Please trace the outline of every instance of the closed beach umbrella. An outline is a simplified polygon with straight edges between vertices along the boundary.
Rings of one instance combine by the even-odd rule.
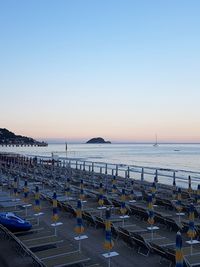
[[[24,201],[27,202],[29,190],[28,188],[28,184],[27,180],[25,180],[24,185],[24,190],[23,188],[24,194]]]
[[[110,210],[108,209],[107,208],[106,213],[105,226],[105,230],[106,234],[105,237],[104,248],[109,251],[113,248],[114,244],[112,240],[111,226],[110,215]]]
[[[36,186],[35,193],[35,202],[34,209],[37,213],[38,212],[41,210],[40,201],[40,197],[39,188],[40,187]]]
[[[176,236],[176,267],[183,267],[183,259],[182,244],[182,239],[181,234],[179,231]]]
[[[181,188],[178,188],[178,191],[176,204],[176,208],[178,212],[181,212],[182,208],[181,195]]]
[[[77,205],[76,214],[77,224],[75,228],[75,232],[79,235],[83,233],[84,231],[82,216],[82,205],[81,200],[78,200]]]
[[[148,222],[152,227],[154,223],[154,216],[153,203],[152,196],[151,193],[148,197]]]
[[[192,240],[191,241],[195,238],[196,234],[194,222],[194,205],[192,204],[190,204],[189,211],[189,228],[187,233],[188,237]],[[191,245],[191,255],[192,253],[192,243]]]
[[[200,201],[200,184],[198,184],[197,191],[197,202],[199,205]]]
[[[53,197],[53,214],[52,219],[55,224],[58,220],[58,212],[57,201],[57,197],[56,192],[54,192]]]
[[[14,180],[14,192],[15,198],[18,194],[17,181],[17,177],[15,177]]]
[[[192,193],[191,180],[191,176],[189,174],[188,179],[188,192],[189,194]]]
[[[84,186],[83,179],[81,179],[80,186],[80,200],[82,200],[83,201],[85,197],[84,194]]]
[[[177,198],[176,197],[176,184],[175,173],[174,171],[173,182],[173,199]]]
[[[103,206],[104,202],[104,199],[102,194],[99,194],[99,198],[98,202],[100,206]]]
[[[112,186],[112,193],[116,193],[117,189],[116,185],[114,183]]]
[[[120,197],[122,202],[125,202],[126,201],[126,197],[125,190],[124,187],[122,190],[121,197]]]

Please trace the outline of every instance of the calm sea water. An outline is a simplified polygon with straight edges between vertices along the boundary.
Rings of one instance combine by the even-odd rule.
[[[151,144],[81,144],[68,144],[68,157],[75,158],[97,162],[102,162],[122,164],[156,167],[169,168],[181,170],[197,171],[198,173],[200,170],[200,144],[161,144],[157,147],[155,147]],[[65,148],[65,144],[49,144],[49,147],[0,147],[0,152],[14,152],[23,154],[28,155],[34,155],[51,156],[51,152],[62,157],[66,156]]]

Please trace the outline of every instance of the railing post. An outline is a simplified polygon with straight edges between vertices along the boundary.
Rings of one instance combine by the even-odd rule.
[[[76,160],[76,171],[78,168],[78,162]]]
[[[116,176],[118,176],[118,165],[116,165]]]
[[[141,181],[144,181],[144,168],[142,168],[141,173]]]
[[[85,160],[83,163],[83,171],[85,171]]]
[[[105,175],[107,175],[107,164],[105,164]]]
[[[94,162],[92,162],[92,172],[94,172]]]
[[[128,165],[127,172],[127,177],[129,180],[130,176],[130,169]]]

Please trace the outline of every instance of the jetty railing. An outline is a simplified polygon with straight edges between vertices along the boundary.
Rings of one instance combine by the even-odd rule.
[[[103,162],[95,162],[91,161],[83,160],[79,158],[75,158],[57,157],[56,161],[59,166],[64,167],[69,167],[78,170],[86,171],[87,172],[102,175],[119,176],[126,179],[134,179],[144,181],[152,182],[156,180],[163,184],[172,185],[174,178],[176,181],[176,185],[185,188],[189,187],[188,186],[188,178],[190,175],[192,182],[192,188],[196,189],[198,184],[200,184],[200,172],[198,172],[187,170],[176,169],[156,167],[133,165],[119,164]],[[38,159],[44,160],[51,160],[51,157],[38,157]]]
[[[103,176],[101,175],[112,176],[118,176],[125,179],[133,179],[150,182],[157,181],[162,184],[168,185],[172,185],[174,179],[178,187],[188,188],[189,179],[189,175],[192,183],[191,185],[193,189],[197,189],[198,184],[200,184],[200,172],[186,170],[166,168],[134,165],[119,164],[104,162],[96,162],[84,160],[80,158],[74,158],[58,157],[56,154],[54,157],[46,156],[23,155],[9,154],[0,154],[0,159],[4,157],[11,158],[15,155],[15,161],[17,160],[18,164],[27,164],[27,159],[32,165],[39,164],[44,164],[53,165],[66,168],[70,168],[83,171],[88,173]]]

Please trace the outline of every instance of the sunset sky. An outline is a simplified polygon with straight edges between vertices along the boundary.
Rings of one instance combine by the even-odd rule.
[[[166,1],[158,0],[63,0],[5,0],[0,2],[0,128],[7,128],[15,133],[45,139],[61,139],[71,141],[80,141],[97,136],[101,136],[108,140],[120,142],[133,142],[154,141],[156,132],[160,142],[200,142],[200,18],[199,14],[200,6],[200,1],[170,0]]]

